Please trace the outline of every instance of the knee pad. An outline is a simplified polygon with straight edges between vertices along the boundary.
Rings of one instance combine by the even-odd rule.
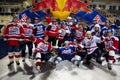
[[[81,59],[81,57],[77,55],[75,55],[71,60],[71,62],[77,65],[78,63]]]
[[[115,51],[111,50],[109,52],[109,61],[110,63],[114,63],[115,61],[115,57],[114,59],[115,53]]]
[[[15,52],[15,58],[19,58],[20,57],[20,53],[19,52]]]
[[[13,52],[9,52],[8,55],[9,56],[14,56],[14,53]]]
[[[12,53],[8,53],[8,55],[9,59],[13,59],[14,58],[14,54]]]
[[[57,60],[62,61],[62,58],[61,57],[57,57]]]
[[[37,52],[35,58],[38,59],[36,58],[41,58],[41,53],[39,52]]]
[[[78,62],[78,60],[77,60],[73,57],[71,60],[72,63],[77,64]]]
[[[73,57],[77,60],[81,60],[81,57],[77,55],[76,55]]]
[[[115,56],[115,51],[111,50],[109,52],[109,56]]]
[[[61,62],[62,60],[62,58],[61,57],[57,57],[55,62],[56,64]]]
[[[35,64],[36,66],[40,66],[41,64],[41,59],[37,59]]]

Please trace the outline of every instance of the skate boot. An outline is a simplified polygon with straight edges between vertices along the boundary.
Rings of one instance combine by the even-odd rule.
[[[23,59],[22,62],[25,62],[25,59]]]
[[[93,70],[91,69],[95,69],[94,68],[93,64],[89,61],[85,61],[84,63],[83,61],[83,65],[87,67],[87,68]]]
[[[14,62],[15,61],[13,61],[9,63],[8,66],[8,67],[12,65]]]
[[[96,61],[97,63],[102,64],[102,60],[99,58],[97,58]]]
[[[19,60],[18,62],[17,60],[16,63],[19,67],[20,63]]]
[[[112,70],[112,67],[110,63],[108,63],[107,66],[109,70]]]

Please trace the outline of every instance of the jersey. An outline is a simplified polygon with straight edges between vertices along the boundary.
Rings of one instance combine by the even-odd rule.
[[[34,37],[34,26],[31,24],[24,23],[23,26],[25,39],[25,42],[30,42],[32,40],[30,39],[33,35]]]
[[[47,31],[47,35],[53,37],[57,37],[58,35],[58,30],[59,30],[58,26],[57,26],[53,24],[52,23],[50,30]]]
[[[67,60],[65,59],[70,60],[74,57],[75,54],[72,52],[75,51],[75,47],[69,47],[71,46],[67,47],[64,47],[58,48],[58,56],[60,56],[63,60]]]
[[[75,33],[78,27],[76,24],[74,24],[70,26],[71,34],[71,36],[75,36]]]
[[[113,36],[109,37],[107,37],[103,40],[106,40],[104,41],[105,45],[105,48],[109,50],[114,50],[118,51],[119,41],[119,39],[117,37]]]
[[[75,51],[75,47],[70,46],[68,47],[62,47],[58,48],[58,53],[62,54],[71,55],[73,54],[73,51]]]
[[[44,24],[38,23],[36,24],[34,24],[34,28],[35,32],[34,30],[35,36],[37,38],[43,38],[44,36],[44,34],[46,30],[46,26],[42,25]]]
[[[93,30],[91,31],[92,33],[92,35],[99,37],[101,37],[101,31],[97,31]]]
[[[85,32],[82,28],[82,30],[80,29],[76,29],[75,33],[75,37],[80,43],[84,38],[86,33]]]
[[[111,25],[108,29],[108,27],[103,27],[101,31],[101,34],[106,37],[107,36],[107,32],[110,32],[108,31],[112,32],[113,36],[114,34],[114,30],[115,29],[111,28]]]
[[[34,42],[37,44],[36,49],[35,47],[35,52],[47,53],[48,52],[52,50],[52,47],[50,43],[45,41],[44,40],[39,38],[35,38]]]
[[[68,27],[66,25],[65,27],[59,28],[59,34],[58,38],[59,40],[63,40],[66,34],[70,34],[70,31]]]
[[[90,25],[90,30],[93,30],[94,29],[96,24],[99,24],[97,23],[95,24]],[[99,23],[100,27],[99,26],[100,29],[104,27],[104,25],[100,24]]]
[[[59,30],[59,34],[58,38],[59,40],[63,40],[65,35],[66,35],[66,30],[64,28],[60,28]]]
[[[85,47],[87,49],[87,53],[90,54],[92,54],[98,47],[97,48],[97,43],[101,43],[101,39],[95,36],[92,36],[91,40],[90,38],[89,40],[86,36],[84,39],[82,42],[82,43]]]
[[[8,40],[8,45],[13,46],[19,46],[20,45],[19,41],[21,37],[22,39],[24,36],[24,30],[22,26],[14,23],[9,23],[6,27],[4,32],[5,38],[9,39]]]
[[[52,22],[51,19],[51,15],[52,14],[48,13],[46,15],[46,20],[48,24],[51,22]]]

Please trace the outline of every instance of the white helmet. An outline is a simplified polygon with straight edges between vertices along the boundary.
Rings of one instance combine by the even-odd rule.
[[[92,32],[91,31],[87,31],[86,34],[92,34]]]
[[[94,26],[100,28],[100,26],[101,25],[97,24]]]
[[[65,44],[69,44],[69,41],[65,41]]]
[[[62,33],[62,30],[57,31],[60,33]]]
[[[71,17],[66,18],[69,19],[69,20],[73,18]]]

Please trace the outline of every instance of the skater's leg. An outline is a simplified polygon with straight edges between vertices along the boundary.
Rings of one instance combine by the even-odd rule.
[[[47,62],[51,57],[52,56],[48,53],[47,53],[45,54],[44,55],[44,60]]]
[[[27,44],[28,48],[29,52],[28,50],[29,54],[29,58],[33,57],[32,56],[32,55],[33,43],[32,42],[28,42]]]
[[[39,53],[36,53],[35,59],[36,59],[35,65],[36,65],[37,70],[40,70],[41,62],[41,53],[37,52]]]
[[[57,57],[55,61],[55,64],[57,64],[61,62],[62,60],[62,58],[61,57]]]
[[[26,53],[25,52],[26,48],[26,44],[27,43],[21,45],[21,56],[23,59],[23,63],[25,61]]]
[[[96,54],[96,62],[99,62],[97,63],[102,64],[101,58],[102,54],[103,53],[99,50],[101,49],[96,49],[94,53]]]
[[[72,63],[78,66],[79,66],[79,61],[80,63],[81,57],[79,55],[75,55],[71,60]]]
[[[13,65],[14,61],[14,54],[11,52],[9,52],[8,55],[9,61],[10,61],[8,65],[9,66],[11,66],[12,63]]]
[[[19,63],[20,55],[20,51],[19,46],[14,46],[14,52],[15,50],[14,54],[15,52],[15,57],[16,63],[17,65],[21,64]]]
[[[111,50],[109,51],[108,62],[108,69],[111,70],[112,68],[111,64],[112,65],[115,61],[115,57],[114,59],[115,53],[115,51]]]
[[[8,46],[8,54],[9,62],[8,66],[12,66],[10,65],[14,63],[14,58],[13,47],[12,46]]]

